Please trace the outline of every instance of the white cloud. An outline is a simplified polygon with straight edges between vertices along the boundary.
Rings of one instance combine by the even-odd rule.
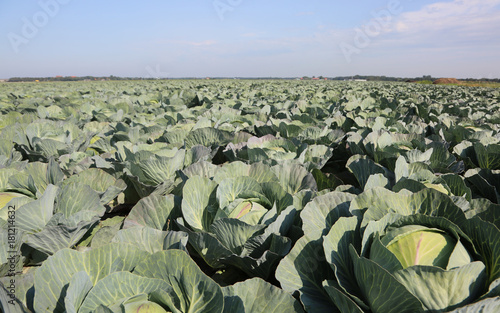
[[[369,42],[360,48],[356,44],[356,31],[376,22],[376,18],[365,21],[353,28],[317,27],[314,34],[304,35],[302,31],[287,32],[291,35],[277,37],[266,31],[253,31],[238,33],[236,41],[214,40],[203,40],[212,38],[203,37],[196,41],[172,41],[162,42],[161,56],[165,57],[163,51],[168,50],[168,59],[197,60],[196,63],[189,62],[195,70],[188,74],[184,68],[174,62],[167,67],[172,76],[201,76],[205,75],[228,76],[262,76],[268,73],[279,76],[308,75],[343,75],[366,74],[411,77],[430,74],[434,76],[467,77],[497,77],[500,72],[500,63],[495,62],[497,52],[500,47],[500,37],[496,34],[500,28],[500,0],[488,0],[484,1],[468,0],[441,1],[410,12],[405,7],[405,1],[401,0],[402,13],[391,14],[389,21],[380,26],[380,31],[369,35]],[[340,43],[348,43],[360,51],[351,55],[352,62],[347,62],[345,55],[340,47]],[[163,65],[167,61],[157,61]]]
[[[217,43],[215,40],[206,40],[204,41],[198,42],[192,41],[182,42],[185,44],[193,46],[211,46]]]
[[[246,38],[254,38],[258,37],[263,36],[267,33],[264,32],[248,32],[250,33],[245,33],[240,35],[241,37]]]
[[[193,41],[179,40],[158,40],[154,42],[155,45],[160,46],[166,46],[164,45],[170,46],[174,45],[175,46],[183,46],[202,47],[215,46],[218,42],[214,40]]]
[[[497,33],[500,28],[500,0],[461,0],[447,1],[441,0],[415,11],[408,11],[403,0],[401,3],[402,13],[396,12],[390,14],[388,8],[383,8],[378,11],[371,12],[373,18],[352,28],[344,29],[339,28],[319,29],[314,35],[315,42],[325,50],[330,51],[331,62],[337,64],[337,70],[345,71],[405,76],[424,74],[484,77],[489,76],[498,76],[500,70],[499,63],[493,61],[500,48],[500,38]]]
[[[500,23],[500,18],[499,9],[496,7],[500,5],[500,0],[455,0],[451,2],[439,2],[428,5],[417,11],[403,13],[395,20],[393,31],[402,34],[408,35],[421,34],[427,32],[435,32],[449,31],[459,33],[463,36],[470,34],[477,34],[482,31],[486,34],[490,35],[498,30]]]
[[[315,12],[309,11],[305,11],[307,12],[300,12],[295,15],[297,16],[311,16],[315,15]]]

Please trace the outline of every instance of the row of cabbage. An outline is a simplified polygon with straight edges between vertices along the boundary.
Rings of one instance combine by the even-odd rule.
[[[500,308],[500,92],[494,89],[373,83],[266,81],[126,81],[0,85],[0,302],[5,312],[206,312],[493,312]]]

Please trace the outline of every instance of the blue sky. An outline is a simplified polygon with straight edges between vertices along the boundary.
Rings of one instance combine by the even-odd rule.
[[[500,78],[500,35],[500,0],[450,0],[446,1],[412,0],[374,0],[370,1],[300,0],[150,0],[146,1],[126,0],[42,0],[34,1],[0,0],[0,78],[19,76],[81,76],[188,77],[221,76],[228,77],[311,76],[380,75],[406,77],[429,75],[436,77],[481,78]]]

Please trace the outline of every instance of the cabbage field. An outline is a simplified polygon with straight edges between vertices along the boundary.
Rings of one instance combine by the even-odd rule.
[[[256,312],[335,312],[358,313],[448,312],[463,313],[500,312],[500,89],[373,82],[249,80],[142,80],[113,82],[0,83],[0,312],[126,312]]]

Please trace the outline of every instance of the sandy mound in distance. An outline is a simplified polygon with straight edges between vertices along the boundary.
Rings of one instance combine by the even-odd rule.
[[[441,78],[434,81],[433,84],[459,84],[460,82],[460,81],[454,78]]]

